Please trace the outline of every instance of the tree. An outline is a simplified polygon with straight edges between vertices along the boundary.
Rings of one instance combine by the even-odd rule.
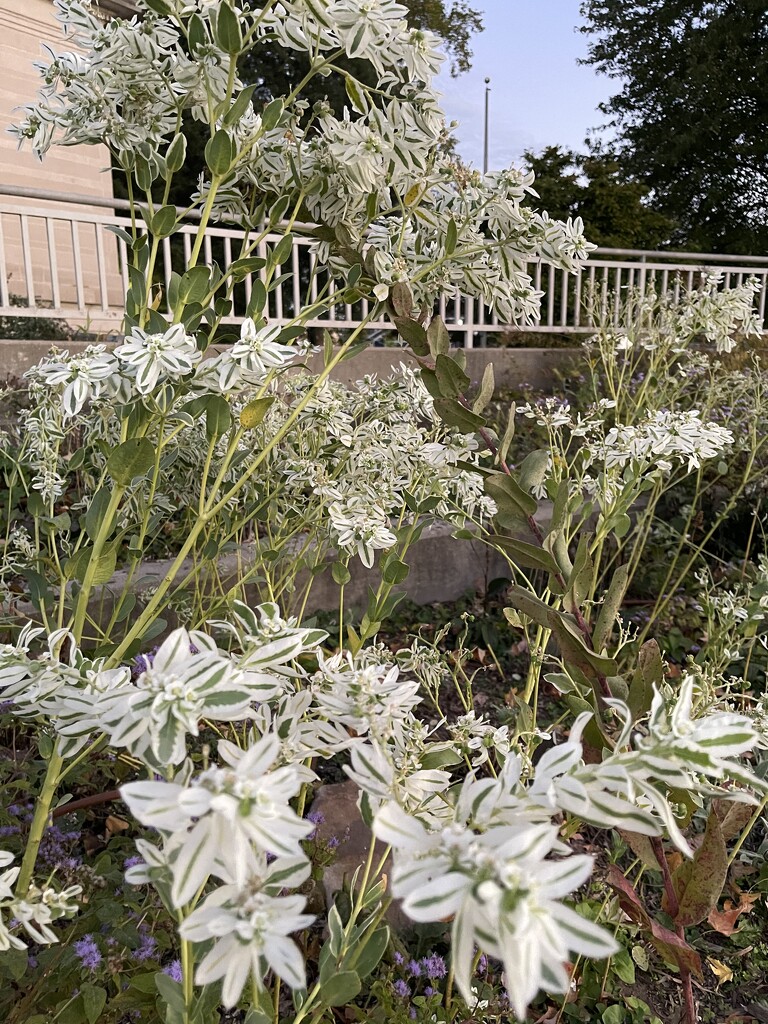
[[[583,0],[580,11],[587,23],[581,30],[595,37],[584,62],[621,81],[621,90],[601,107],[618,136],[613,148],[629,176],[650,188],[653,207],[677,221],[672,243],[708,251],[762,253],[768,248],[768,67],[765,57],[768,40],[768,6],[764,0],[639,0]]]
[[[602,247],[656,249],[668,242],[674,226],[669,218],[650,207],[647,201],[648,187],[627,177],[618,161],[612,156],[594,149],[585,156],[557,146],[549,146],[538,155],[527,150],[523,157],[536,176],[534,184],[542,205],[555,219],[582,216],[586,238]]]

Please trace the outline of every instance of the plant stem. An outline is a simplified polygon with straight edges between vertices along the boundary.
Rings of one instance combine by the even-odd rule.
[[[16,895],[20,898],[24,898],[29,890],[41,841],[50,817],[50,811],[63,764],[63,758],[55,745],[49,760],[43,785],[38,797],[16,886]]]
[[[657,837],[651,837],[651,842],[654,854],[661,867],[669,914],[674,920],[679,912],[679,903],[661,838]],[[684,1013],[683,1024],[696,1024],[697,1016],[693,993],[691,971],[679,963],[679,969],[684,999]],[[681,939],[685,940],[685,928],[681,925],[675,923],[675,931]]]

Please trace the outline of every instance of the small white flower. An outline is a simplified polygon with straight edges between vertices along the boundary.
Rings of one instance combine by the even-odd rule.
[[[63,386],[62,395],[62,408],[65,418],[70,418],[76,415],[90,398],[98,398],[103,390],[105,382],[116,372],[118,364],[114,356],[107,352],[104,346],[89,346],[82,355],[70,357],[68,352],[61,353],[59,358],[45,359],[24,375],[33,380],[42,380],[53,386]]]
[[[263,988],[264,975],[270,969],[293,989],[305,988],[306,976],[304,958],[298,947],[287,935],[310,926],[315,917],[302,913],[306,900],[300,895],[270,896],[258,890],[250,891],[246,886],[224,885],[211,894],[182,924],[179,931],[182,938],[199,943],[214,939],[213,946],[197,967],[195,978],[196,984],[205,985],[223,979],[222,1002],[228,1009],[236,1004],[250,974],[259,989]]]
[[[257,328],[253,318],[246,318],[241,325],[240,340],[233,345],[230,353],[232,361],[253,382],[267,375],[270,369],[275,369],[287,365],[295,359],[297,354],[297,349],[281,344],[277,341],[284,328],[279,325]]]
[[[149,334],[137,327],[133,328],[131,335],[114,351],[117,358],[136,373],[135,382],[136,390],[141,394],[148,394],[160,381],[175,380],[192,372],[195,364],[201,359],[201,355],[192,336],[187,335],[182,324],[176,324],[162,334]]]

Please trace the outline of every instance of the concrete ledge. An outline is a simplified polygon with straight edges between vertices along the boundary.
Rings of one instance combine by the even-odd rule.
[[[473,381],[480,382],[487,363],[493,363],[496,382],[500,388],[527,384],[536,389],[552,386],[554,373],[564,372],[579,365],[583,357],[580,349],[532,348],[489,348],[466,350],[467,372]],[[26,370],[47,355],[52,346],[74,353],[82,352],[92,342],[80,341],[66,342],[0,340],[0,380],[9,377],[21,377]],[[385,376],[402,362],[415,365],[407,349],[369,347],[358,355],[340,364],[333,373],[334,379],[348,383],[369,374]],[[322,368],[322,358],[316,355],[307,362],[315,372]]]

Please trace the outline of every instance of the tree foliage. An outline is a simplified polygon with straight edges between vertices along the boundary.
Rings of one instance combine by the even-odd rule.
[[[669,218],[653,209],[647,203],[648,186],[627,177],[620,162],[613,156],[596,151],[584,155],[556,146],[548,146],[539,155],[527,150],[523,157],[536,176],[534,186],[540,198],[541,206],[557,219],[581,216],[586,237],[599,246],[618,248],[656,249],[665,244],[673,230],[673,223]]]
[[[672,242],[701,250],[758,253],[768,247],[768,64],[765,59],[768,42],[768,6],[764,0],[639,0],[583,0],[580,11],[587,24],[581,30],[593,36],[585,62],[620,82],[620,90],[601,108],[617,133],[616,152],[628,174],[649,187],[654,207],[678,222]]]

